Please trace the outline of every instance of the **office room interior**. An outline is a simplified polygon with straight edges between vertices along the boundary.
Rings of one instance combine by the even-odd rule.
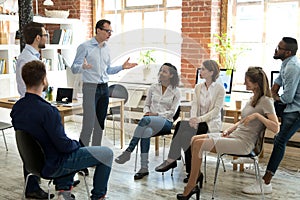
[[[48,35],[46,47],[40,51],[42,61],[46,64],[49,86],[53,88],[51,103],[60,108],[66,133],[71,138],[78,139],[82,125],[82,78],[80,74],[72,74],[71,67],[79,45],[95,36],[95,27],[98,20],[107,18],[111,23],[112,32],[107,44],[110,50],[111,67],[121,65],[129,58],[137,66],[109,76],[108,85],[120,84],[126,88],[128,96],[125,101],[112,100],[108,106],[122,106],[122,118],[119,113],[115,116],[107,115],[102,144],[113,149],[115,158],[124,151],[133,135],[134,130],[143,115],[143,109],[148,90],[153,83],[157,83],[159,70],[163,63],[171,63],[177,68],[180,78],[179,88],[181,97],[180,102],[182,108],[179,119],[173,124],[172,133],[177,121],[189,119],[191,103],[194,97],[194,86],[205,81],[200,78],[202,62],[209,59],[218,61],[220,68],[220,75],[217,82],[223,85],[226,93],[224,98],[222,130],[228,128],[241,118],[241,110],[253,94],[245,86],[245,73],[250,66],[259,66],[265,71],[271,87],[278,76],[282,61],[273,59],[274,53],[279,41],[286,36],[298,39],[300,34],[299,23],[300,0],[218,0],[214,1],[198,0],[52,0],[53,5],[45,4],[49,0],[26,0],[22,3],[17,0],[0,0],[0,122],[11,123],[10,111],[13,105],[19,98],[16,77],[16,64],[20,51],[19,13],[25,2],[29,2],[33,21],[44,24]],[[181,193],[185,185],[182,181],[185,176],[184,159],[179,160],[172,177],[169,172],[162,174],[154,171],[154,167],[166,159],[172,138],[171,134],[164,137],[159,136],[151,139],[149,176],[139,181],[133,179],[135,150],[130,161],[124,165],[113,164],[107,195],[109,199],[176,199],[176,193]],[[24,181],[22,171],[22,164],[16,145],[14,128],[7,128],[0,139],[0,168],[2,180],[0,184],[0,199],[21,199]],[[265,194],[264,199],[295,199],[300,198],[298,186],[300,163],[300,134],[299,129],[288,143],[283,161],[274,177],[272,194]],[[253,163],[235,166],[231,162],[233,158],[228,156],[224,158],[226,173],[220,165],[217,187],[216,199],[260,199],[262,195],[248,195],[241,192],[242,188],[255,182],[255,176]],[[217,154],[208,153],[207,170],[207,179],[200,193],[201,199],[211,199],[213,190]],[[274,134],[266,130],[264,148],[259,158],[260,173],[263,175],[273,148]],[[66,105],[55,104],[58,89],[72,89],[72,104]],[[81,183],[73,189],[76,199],[87,199],[83,178],[77,175]],[[228,54],[223,57],[217,46],[226,41]],[[89,175],[86,180],[92,189],[92,175]],[[153,60],[148,63],[144,61],[146,53]],[[43,188],[47,188],[47,181],[42,179]],[[236,107],[236,101],[241,102],[241,108]],[[226,57],[232,60],[231,64],[226,63]],[[8,151],[4,143],[5,137]],[[55,190],[52,184],[51,191]],[[282,89],[278,92],[282,94]]]

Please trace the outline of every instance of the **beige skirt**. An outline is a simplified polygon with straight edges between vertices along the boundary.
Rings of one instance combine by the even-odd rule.
[[[246,141],[241,138],[235,137],[222,137],[222,133],[209,133],[208,136],[211,139],[213,139],[215,148],[216,148],[217,153],[223,154],[221,153],[232,154],[246,155],[248,154],[253,150],[254,146],[253,144],[250,144]]]

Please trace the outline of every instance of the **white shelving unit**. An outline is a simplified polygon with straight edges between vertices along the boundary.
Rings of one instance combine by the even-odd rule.
[[[83,28],[83,25],[79,19],[71,19],[51,18],[38,16],[34,16],[33,21],[45,24],[59,24],[61,29],[72,29],[72,37],[70,45],[62,45],[46,44],[46,48],[41,51],[42,57],[46,59],[51,59],[51,67],[49,67],[48,76],[49,85],[54,86],[54,88],[60,87],[64,87],[68,86],[67,79],[66,70],[62,70],[57,66],[59,65],[58,52],[62,53],[61,54],[69,64],[72,64],[76,53],[77,46],[84,40],[85,36],[85,32]],[[14,96],[18,96],[16,87],[15,74],[15,70],[13,66],[13,58],[18,56],[20,53],[20,49],[19,45],[15,45],[14,42],[15,33],[19,26],[18,23],[18,16],[6,15],[0,14],[0,21],[9,21],[10,23],[9,44],[0,44],[0,59],[5,59],[6,65],[6,74],[0,74],[0,97]],[[71,87],[73,85],[68,85]]]

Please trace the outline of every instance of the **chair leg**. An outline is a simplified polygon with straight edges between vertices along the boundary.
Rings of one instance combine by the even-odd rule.
[[[6,149],[7,152],[8,150],[7,144],[6,140],[5,135],[3,130],[2,129],[2,133],[5,145]]]
[[[88,199],[90,199],[90,194],[88,185],[86,179],[85,173],[83,171],[82,175],[83,173],[83,176],[85,184],[87,195]]]
[[[259,181],[261,193],[262,195],[262,199],[264,200],[264,193],[262,179],[260,175],[260,171],[258,162],[258,158],[257,155],[254,159],[254,163],[256,176],[256,180]]]
[[[25,194],[26,190],[26,189],[28,182],[30,176],[34,174],[29,173],[26,177],[24,186],[23,190],[22,199],[25,200],[26,198]]]
[[[204,154],[204,181],[206,184],[207,180],[206,176],[207,177],[206,171],[207,159],[206,155],[207,157],[207,153],[205,151]]]
[[[223,157],[220,157],[222,164],[224,173],[225,171],[226,173],[226,168],[224,162]]]
[[[113,134],[114,146],[115,144],[115,121],[114,116],[112,116],[113,122]]]
[[[137,168],[137,164],[138,150],[138,145],[136,146],[136,150],[135,163],[134,171],[135,173]]]
[[[213,190],[212,199],[214,199],[216,190],[216,185],[218,173],[219,166],[220,164],[220,160],[222,156],[218,154],[217,157],[217,162],[215,172],[214,182],[214,186]]]
[[[165,137],[166,136],[162,135],[163,139],[163,163],[165,159],[165,157],[164,159],[165,153]],[[173,176],[173,170],[172,168],[171,176]],[[164,175],[164,172],[162,172],[162,175]]]
[[[48,200],[50,200],[50,186],[52,182],[52,178],[50,181],[49,179],[48,186]]]

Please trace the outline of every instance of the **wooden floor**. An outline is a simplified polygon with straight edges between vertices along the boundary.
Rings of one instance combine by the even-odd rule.
[[[114,162],[110,178],[108,191],[107,195],[109,200],[132,200],[153,199],[157,200],[172,199],[176,199],[176,193],[181,193],[185,185],[182,181],[185,176],[183,163],[180,160],[172,178],[169,171],[163,175],[154,171],[155,167],[162,162],[162,148],[160,148],[160,156],[155,156],[154,151],[154,146],[151,145],[150,154],[151,152],[149,168],[150,172],[149,176],[137,181],[133,180],[134,170],[134,162],[135,154],[133,154],[131,160],[122,166]],[[17,152],[13,129],[5,130],[6,137],[8,144],[8,152],[6,152],[3,140],[0,137],[0,200],[16,200],[21,198],[24,181],[22,175],[22,164],[19,156]],[[294,148],[290,148],[273,180],[273,193],[265,195],[265,199],[300,199],[300,172],[299,174],[300,164],[299,149]],[[218,179],[216,199],[228,200],[235,199],[261,199],[261,196],[254,196],[243,194],[241,191],[243,187],[255,182],[255,177],[252,173],[251,165],[246,166],[250,169],[246,172],[232,171],[231,158],[227,157],[224,159],[227,171],[225,173],[220,167],[220,171]],[[201,191],[201,199],[211,199],[213,185],[213,181],[216,159],[214,154],[208,154],[207,181]],[[112,140],[112,132],[108,129],[106,135],[103,139],[102,144],[113,149],[115,156],[118,156],[122,151],[119,147],[119,142],[118,131],[116,131],[116,145],[114,146]],[[72,122],[66,122],[66,131],[69,136],[73,138],[77,138],[81,129],[80,123]],[[83,200],[88,199],[83,182],[72,191],[76,195],[76,199]],[[271,145],[265,145],[265,151],[264,158],[260,159],[260,164],[262,171],[264,170],[269,156]],[[126,138],[127,145],[131,134],[135,126],[126,125],[126,134],[130,134]],[[87,179],[90,189],[92,188],[92,182],[93,168],[90,168],[90,175]],[[47,182],[42,180],[42,188],[47,189]],[[55,193],[53,184],[50,190]],[[79,179],[83,181],[82,177],[78,176]]]

